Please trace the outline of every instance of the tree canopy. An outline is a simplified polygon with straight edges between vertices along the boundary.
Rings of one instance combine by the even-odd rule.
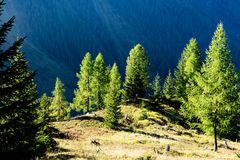
[[[71,107],[76,109],[78,110],[83,109],[83,110],[88,112],[91,110],[92,104],[92,89],[90,85],[92,80],[93,68],[93,63],[92,58],[90,53],[88,52],[83,59],[81,64],[80,67],[80,71],[81,72],[77,73],[78,83],[78,88],[74,91],[75,95],[75,96],[71,105]]]
[[[188,96],[189,103],[194,109],[190,110],[200,119],[202,128],[206,133],[214,134],[215,146],[214,150],[217,150],[217,136],[221,137],[224,135],[232,136],[237,134],[235,130],[236,128],[236,123],[231,123],[235,120],[237,120],[236,116],[239,104],[239,78],[231,59],[231,54],[228,46],[226,34],[223,27],[223,23],[220,23],[217,28],[215,32],[208,50],[206,51],[207,57],[204,63],[200,73],[196,74],[195,81],[196,85],[192,89],[192,90]]]
[[[138,44],[132,49],[131,50],[127,59],[126,73],[124,85],[125,95],[126,99],[131,99],[133,100],[137,98],[138,97],[144,97],[146,93],[146,90],[148,86],[148,80],[149,76],[148,75],[148,71],[149,63],[148,58],[143,47],[139,44]]]

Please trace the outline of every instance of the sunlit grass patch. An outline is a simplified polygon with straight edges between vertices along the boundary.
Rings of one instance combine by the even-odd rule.
[[[118,159],[122,160],[145,159],[190,159],[235,159],[237,153],[240,153],[240,144],[235,142],[228,141],[229,146],[234,150],[225,149],[222,145],[224,145],[224,141],[219,139],[219,145],[221,145],[217,153],[213,152],[213,142],[211,137],[199,134],[194,130],[188,130],[180,125],[173,123],[164,115],[160,113],[132,106],[120,106],[124,116],[121,121],[124,130],[111,130],[106,128],[103,123],[104,111],[98,111],[94,113],[80,117],[70,121],[59,122],[55,122],[54,126],[64,133],[68,133],[69,138],[56,139],[61,149],[48,155],[53,159],[98,159],[103,160]],[[124,117],[127,114],[132,117],[132,123],[128,125],[124,123]],[[101,144],[99,147],[89,143],[93,138]],[[170,151],[166,151],[166,146],[170,145]],[[143,118],[139,118],[143,114],[148,114]]]

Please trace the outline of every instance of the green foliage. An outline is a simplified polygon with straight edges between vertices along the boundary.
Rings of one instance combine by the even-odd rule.
[[[121,100],[121,77],[119,73],[118,68],[116,64],[114,64],[111,70],[110,75],[110,82],[108,87],[108,91],[105,98],[106,111],[105,122],[106,125],[111,128],[116,128],[116,127],[118,124],[119,119],[122,117],[122,113],[121,113],[119,105]]]
[[[147,110],[145,109],[144,108],[141,112],[140,117],[139,115],[138,120],[144,120],[148,118]]]
[[[128,58],[127,59],[126,73],[124,86],[125,94],[126,98],[134,100],[137,96],[140,97],[144,97],[146,93],[146,89],[148,85],[148,68],[149,64],[148,59],[145,52],[144,48],[139,44],[132,49],[131,50]]]
[[[190,111],[195,109],[190,105],[188,105],[188,99],[187,97],[189,91],[190,93],[193,87],[194,89],[194,77],[198,71],[199,72],[200,72],[201,66],[201,58],[200,49],[196,39],[191,39],[185,48],[184,48],[181,59],[180,58],[179,63],[175,72],[175,94],[178,99],[182,102],[181,109],[181,113],[187,120],[187,122],[191,128],[195,128],[197,127],[199,122],[194,113],[194,111]]]
[[[12,44],[8,47],[5,43],[7,34],[11,31],[14,21],[15,17],[12,17],[11,19],[0,26],[0,96],[0,152],[1,158],[7,157],[9,159],[33,159],[37,157],[44,156],[46,153],[48,147],[37,138],[46,136],[46,134],[41,132],[41,128],[45,125],[38,122],[38,118],[37,109],[39,106],[37,99],[37,95],[36,86],[33,80],[36,73],[31,71],[28,68],[28,62],[25,60],[24,53],[20,51],[21,46],[24,40],[23,38],[19,38]],[[3,8],[4,2],[0,0],[0,15],[2,15]]]
[[[110,82],[110,78],[111,70],[111,68],[112,70],[111,65],[108,65],[106,68],[106,84],[108,85]]]
[[[237,158],[240,159],[240,154],[236,154]]]
[[[71,105],[71,107],[76,109],[78,110],[83,109],[83,110],[88,112],[91,110],[92,102],[91,95],[92,97],[92,92],[90,84],[92,80],[93,69],[93,65],[92,58],[90,53],[86,53],[86,54],[80,66],[80,73],[77,73],[78,81],[78,88],[74,91],[75,95],[75,99],[74,97],[73,102]]]
[[[171,73],[170,69],[167,77],[164,83],[163,88],[163,92],[164,96],[166,99],[170,99],[174,98],[174,80],[171,74]]]
[[[147,107],[147,103],[145,101],[141,101],[140,104],[141,109],[142,108],[146,108]]]
[[[51,102],[51,98],[46,95],[48,94],[44,93],[40,99],[40,105],[38,111],[38,113],[39,117],[43,119],[43,120],[47,120],[50,119],[49,115],[48,115],[50,111],[49,109]]]
[[[235,125],[239,124],[237,117],[238,113],[239,99],[239,84],[238,75],[234,66],[231,60],[231,56],[230,51],[228,47],[226,35],[222,24],[219,24],[216,31],[213,36],[212,41],[207,52],[207,57],[204,63],[200,73],[196,74],[195,80],[192,85],[192,89],[188,96],[188,105],[194,108],[191,110],[202,123],[201,127],[206,133],[212,134],[215,129],[219,137],[236,138],[237,134],[237,126]]]
[[[64,85],[58,77],[56,80],[55,87],[54,91],[52,92],[53,98],[50,107],[50,114],[54,119],[58,121],[61,120],[66,120],[70,118],[70,108],[68,107],[68,103],[64,95],[65,92]]]
[[[155,160],[158,159],[154,156],[153,156],[149,153],[144,153],[144,155],[140,157],[139,157],[135,160]]]
[[[154,98],[159,100],[161,97],[162,96],[161,89],[160,81],[161,81],[159,74],[158,73],[155,77],[152,85],[153,93]]]
[[[50,117],[50,109],[49,109],[51,102],[51,98],[50,98],[45,94],[44,93],[40,99],[40,105],[37,111],[39,119],[37,120],[39,124],[42,124],[41,130],[38,132],[37,137],[38,141],[40,142],[37,147],[38,147],[38,150],[45,150],[50,151],[55,149],[57,144],[55,140],[53,138],[53,136],[52,136],[55,129],[51,126],[50,122],[52,121],[52,117]]]
[[[108,78],[106,74],[106,68],[103,57],[101,53],[99,53],[96,58],[94,62],[93,71],[93,75],[92,80],[90,85],[91,85],[92,94],[93,100],[93,104],[95,104],[97,109],[105,108],[104,107],[104,97],[106,94]]]
[[[186,97],[187,97],[186,93],[187,87],[188,87],[190,82],[193,78],[193,77],[196,73],[196,72],[200,71],[201,65],[201,58],[199,46],[196,40],[197,39],[191,39],[187,45],[184,49],[182,55],[180,59],[177,67],[175,71],[175,95],[179,100],[183,102],[187,100]]]

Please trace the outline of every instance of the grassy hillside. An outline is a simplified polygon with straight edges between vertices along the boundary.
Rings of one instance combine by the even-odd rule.
[[[129,105],[130,106],[122,106],[121,109],[124,115],[121,121],[121,130],[118,131],[110,130],[104,127],[103,122],[104,111],[100,111],[88,115],[77,117],[73,120],[62,122],[55,122],[54,126],[59,129],[64,136],[56,139],[60,147],[55,153],[49,153],[49,159],[140,159],[202,159],[236,159],[237,157],[236,153],[240,153],[240,143],[233,142],[226,140],[230,148],[226,149],[224,140],[219,140],[219,149],[217,153],[212,150],[213,146],[212,138],[198,133],[194,130],[188,130],[177,124],[181,123],[181,118],[179,117],[174,109],[164,105],[162,112],[160,113]],[[91,140],[95,140],[101,144],[97,146],[90,144]],[[127,114],[130,121],[126,122],[125,117]],[[170,145],[170,151],[166,151],[166,146]]]

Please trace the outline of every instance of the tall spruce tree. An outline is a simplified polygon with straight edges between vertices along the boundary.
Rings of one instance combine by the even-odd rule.
[[[155,77],[152,85],[153,93],[154,98],[158,100],[160,99],[162,95],[161,94],[161,86],[160,82],[161,80],[159,75],[158,73]]]
[[[0,27],[0,145],[0,152],[1,158],[16,159],[24,160],[33,159],[40,156],[44,156],[47,150],[47,146],[38,138],[45,136],[41,131],[44,124],[38,123],[37,118],[38,120],[37,109],[39,105],[37,99],[37,94],[36,87],[33,80],[35,73],[28,69],[28,62],[25,60],[24,53],[20,51],[21,46],[24,40],[23,38],[17,39],[8,49],[6,44],[6,38],[7,34],[11,31],[14,21],[15,17],[12,17],[10,20],[4,23]],[[4,4],[4,1],[0,1],[0,16],[2,13]],[[7,48],[6,51],[2,48]]]
[[[78,84],[78,88],[74,91],[75,95],[75,99],[74,97],[73,102],[71,105],[71,107],[76,109],[78,110],[83,109],[83,110],[88,112],[91,110],[92,102],[92,90],[90,85],[92,80],[93,68],[93,63],[92,58],[90,53],[88,51],[85,56],[80,66],[80,73],[77,73],[77,77],[79,78]]]
[[[52,101],[50,107],[50,114],[54,119],[58,121],[61,120],[66,120],[70,118],[70,108],[68,107],[68,103],[64,95],[65,92],[64,85],[58,77],[56,80],[54,92],[53,90],[52,95]]]
[[[175,96],[182,102],[186,101],[187,93],[186,94],[187,87],[192,79],[196,72],[200,71],[201,65],[201,60],[200,49],[196,39],[190,39],[189,43],[184,49],[180,59],[177,67],[175,71]]]
[[[163,94],[166,99],[170,99],[174,98],[174,80],[172,76],[170,69],[169,72],[165,80],[163,87]]]
[[[107,94],[105,98],[106,111],[105,122],[106,125],[111,128],[116,128],[118,124],[118,122],[122,115],[120,109],[119,105],[121,100],[121,77],[119,73],[118,68],[116,64],[114,64],[111,70],[110,75],[110,82],[108,88]]]
[[[148,85],[148,71],[149,63],[148,58],[143,47],[139,44],[138,44],[130,51],[129,56],[127,59],[126,73],[124,85],[125,94],[125,98],[127,99],[136,100],[137,97],[144,97],[146,93],[146,89]]]
[[[188,103],[194,107],[194,114],[199,118],[202,123],[202,128],[205,132],[209,133],[213,133],[214,137],[214,150],[217,151],[217,137],[228,136],[228,138],[237,134],[236,125],[239,124],[239,120],[236,118],[238,114],[239,98],[239,84],[238,75],[234,66],[231,60],[231,56],[227,41],[226,35],[222,23],[220,23],[217,28],[212,39],[212,41],[206,53],[207,57],[204,63],[200,73],[196,75],[195,82],[196,84],[190,93],[188,97]]]
[[[96,109],[100,109],[104,108],[104,97],[106,94],[106,90],[108,79],[106,71],[106,68],[103,57],[101,53],[99,53],[96,58],[94,62],[93,69],[93,75],[92,80],[90,85],[91,85],[92,94],[93,100],[93,104],[97,105],[96,106]]]

